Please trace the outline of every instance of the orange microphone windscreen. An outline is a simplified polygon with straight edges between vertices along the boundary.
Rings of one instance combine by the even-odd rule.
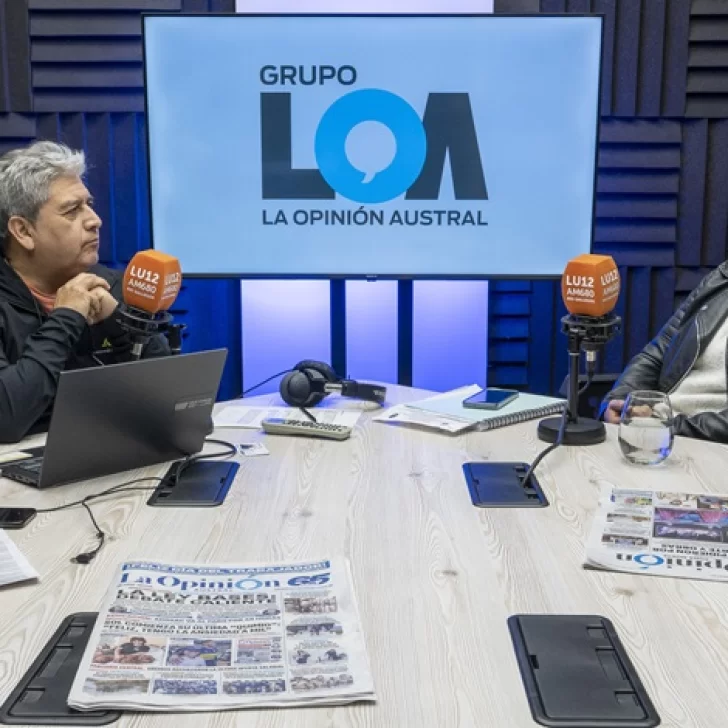
[[[600,317],[609,313],[615,308],[620,292],[620,276],[615,261],[609,256],[590,254],[583,254],[569,261],[564,271],[561,282],[562,298],[569,313],[584,316]]]
[[[173,256],[154,250],[146,250],[135,254],[126,269],[123,280],[123,298],[125,304],[150,314],[155,314],[169,309],[177,298],[181,287],[182,278],[179,260]]]

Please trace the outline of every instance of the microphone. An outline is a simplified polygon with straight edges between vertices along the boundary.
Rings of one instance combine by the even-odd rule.
[[[618,268],[611,256],[584,254],[568,262],[561,280],[562,298],[569,314],[562,318],[562,332],[568,336],[569,364],[569,389],[567,409],[568,413],[562,444],[575,445],[598,444],[606,438],[606,430],[602,421],[578,417],[580,355],[583,350],[586,356],[587,383],[591,382],[596,369],[597,356],[607,342],[621,331],[621,319],[613,311],[619,297],[621,282]],[[544,419],[539,423],[538,434],[540,439],[552,443],[557,441],[562,417]]]
[[[584,254],[569,261],[562,276],[561,287],[563,301],[570,315],[598,318],[611,314],[616,305],[619,296],[621,282],[619,272],[615,262],[610,256],[590,254]]]
[[[180,264],[177,258],[155,250],[146,250],[135,254],[126,269],[123,280],[123,302],[119,306],[119,323],[132,337],[132,359],[139,359],[145,343],[154,335],[167,329],[172,319],[168,311],[178,296],[181,286],[182,278]]]

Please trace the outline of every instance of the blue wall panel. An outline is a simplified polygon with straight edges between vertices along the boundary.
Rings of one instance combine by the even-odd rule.
[[[412,382],[414,386],[441,391],[475,383],[485,386],[487,375],[488,283],[476,281],[415,281],[414,286],[413,317],[413,351]]]
[[[221,348],[228,348],[228,354],[218,397],[223,400],[237,397],[242,390],[242,379],[240,367],[241,357],[241,341],[239,333],[241,326],[240,283],[236,280],[189,279],[184,281],[182,290],[173,310],[176,322],[184,322],[188,329],[184,332],[183,351],[190,352]]]
[[[346,353],[347,375],[355,379],[370,379],[383,382],[396,382],[398,374],[398,321],[397,312],[398,300],[397,281],[346,281]]]
[[[266,379],[277,372],[293,367],[299,360],[310,359],[331,362],[330,291],[329,283],[325,281],[290,281],[246,280],[241,283],[242,299],[242,366],[243,388],[247,389]],[[256,394],[277,391],[279,379],[255,391]]]

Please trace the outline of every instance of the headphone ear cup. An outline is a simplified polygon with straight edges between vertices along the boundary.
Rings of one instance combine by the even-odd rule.
[[[280,395],[284,402],[290,406],[295,407],[301,407],[310,393],[310,387],[308,383],[308,377],[301,372],[295,371],[287,374],[281,381],[279,388]]]
[[[320,403],[327,395],[324,391],[318,392],[314,390],[314,382],[319,382],[323,385],[328,380],[325,374],[318,369],[306,368],[301,374],[307,378],[308,396],[305,403],[298,406],[307,407],[313,407]]]
[[[318,378],[323,379],[322,375],[315,371],[310,373],[303,371],[295,371],[286,375],[281,382],[279,390],[282,400],[292,407],[311,407],[321,402],[325,394],[312,391],[312,380]]]
[[[313,360],[303,360],[293,368],[298,371],[311,370],[318,373],[323,377],[325,381],[332,383],[336,383],[340,381],[340,377],[336,373],[331,366],[324,362]]]

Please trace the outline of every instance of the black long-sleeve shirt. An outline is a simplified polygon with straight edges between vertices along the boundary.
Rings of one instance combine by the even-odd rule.
[[[64,369],[75,369],[129,361],[132,341],[118,322],[118,312],[96,325],[90,327],[82,315],[71,309],[60,308],[46,314],[18,275],[0,257],[0,442],[16,442],[32,432],[42,431],[47,425],[54,400],[60,374]],[[117,300],[121,299],[122,274],[100,266],[96,266],[89,271],[109,281],[112,294]],[[166,338],[160,334],[150,339],[143,352],[143,357],[164,356],[170,353]]]

